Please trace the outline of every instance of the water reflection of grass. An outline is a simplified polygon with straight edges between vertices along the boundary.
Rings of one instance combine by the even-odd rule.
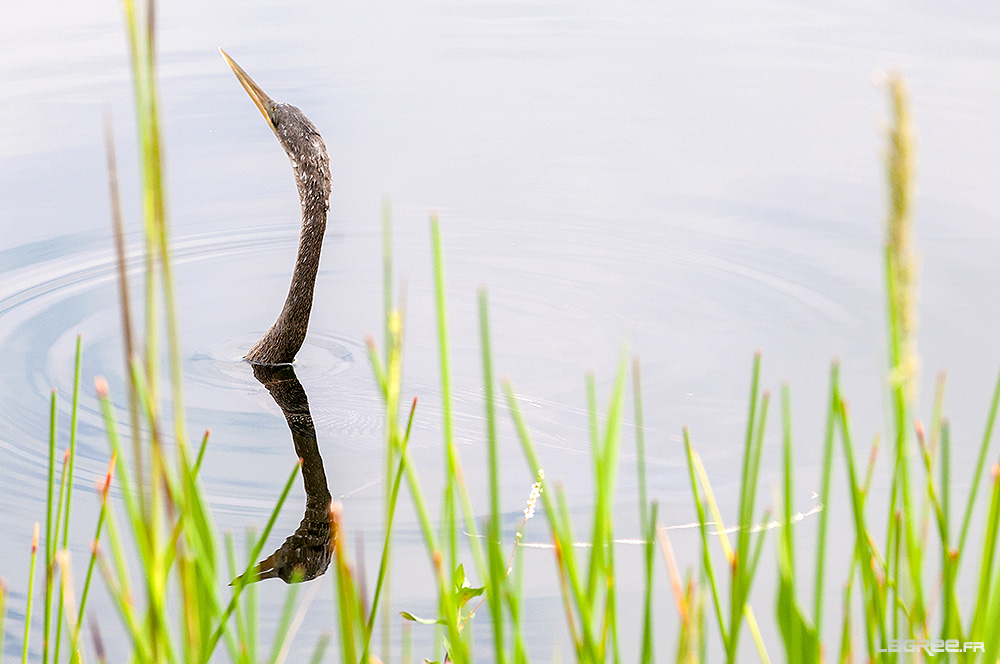
[[[803,584],[794,525],[791,407],[788,386],[780,390],[780,414],[784,462],[778,514],[757,510],[760,467],[771,397],[760,385],[760,356],[754,360],[735,530],[726,525],[699,457],[684,431],[685,452],[702,548],[697,565],[682,574],[646,486],[639,361],[631,362],[643,560],[641,609],[640,639],[633,644],[622,639],[618,580],[637,571],[616,569],[615,498],[629,375],[628,355],[623,351],[611,396],[602,415],[593,378],[587,384],[594,495],[588,524],[574,524],[563,487],[546,476],[512,384],[494,379],[486,292],[479,299],[485,406],[489,516],[477,518],[452,429],[448,330],[440,224],[432,221],[446,475],[439,519],[433,517],[408,444],[415,403],[402,394],[403,314],[393,297],[388,209],[384,215],[385,329],[382,351],[369,341],[370,359],[383,400],[386,421],[384,537],[376,583],[372,594],[348,557],[339,504],[330,506],[334,529],[335,634],[317,642],[311,661],[320,662],[330,640],[338,640],[343,662],[376,661],[373,637],[380,612],[384,660],[393,648],[390,592],[393,520],[404,481],[415,507],[437,587],[437,615],[405,618],[438,630],[439,657],[456,663],[472,661],[471,619],[480,606],[488,610],[491,656],[497,662],[529,661],[520,533],[540,501],[552,543],[566,626],[577,662],[654,660],[653,571],[662,556],[679,617],[658,616],[679,632],[673,658],[680,662],[738,659],[740,638],[746,628],[762,662],[782,651],[787,662],[909,661],[890,645],[913,652],[909,639],[922,640],[945,661],[996,661],[1000,647],[1000,576],[994,571],[1000,512],[1000,465],[991,466],[989,498],[977,499],[1000,397],[998,384],[971,477],[971,489],[960,516],[952,508],[950,428],[943,414],[943,388],[939,386],[928,428],[916,418],[916,260],[911,238],[912,143],[904,84],[895,77],[889,83],[893,112],[887,160],[890,204],[885,252],[892,443],[889,501],[882,507],[867,504],[879,447],[857,452],[836,365],[831,372],[820,501],[830,506],[835,449],[842,448],[854,541],[829,536],[829,509],[820,512],[811,584]],[[226,583],[240,571],[232,537],[224,545],[229,570],[221,570],[219,538],[198,479],[208,434],[193,457],[186,436],[180,355],[159,135],[151,9],[126,2],[142,162],[146,260],[143,352],[132,347],[136,332],[123,294],[123,326],[130,377],[131,447],[123,446],[106,382],[96,380],[111,450],[107,476],[99,489],[101,506],[82,584],[76,585],[67,548],[75,455],[75,415],[80,386],[78,345],[70,438],[58,480],[55,399],[53,395],[44,549],[33,541],[22,660],[28,660],[36,557],[42,555],[42,661],[83,662],[82,626],[94,573],[98,568],[131,642],[133,662],[207,662],[222,645],[233,662],[283,661],[303,611],[292,584],[269,648],[258,651],[257,607],[252,584],[255,564],[299,469],[294,467],[261,535],[248,535],[244,571],[230,591]],[[502,527],[497,404],[506,402],[528,465],[537,478],[520,530],[506,541]],[[775,532],[777,584],[773,605],[755,611],[749,600],[769,531]],[[844,594],[827,593],[826,562],[833,555],[850,557],[849,575],[835,581]],[[975,590],[975,598],[963,604],[957,582],[962,561],[970,556]],[[780,643],[765,644],[759,623],[775,619]],[[978,538],[969,538],[976,504],[988,510]],[[160,356],[166,350],[170,394],[160,395]],[[824,614],[839,606],[839,630],[824,633]],[[100,636],[94,630],[91,650],[98,661],[108,661]],[[111,482],[118,482],[123,504],[117,510],[107,501]],[[0,582],[0,627],[10,601]],[[956,656],[951,650],[982,642],[982,650]],[[403,653],[409,652],[409,629],[403,629]],[[125,269],[120,270],[122,293],[127,293]],[[774,517],[778,528],[758,528]]]

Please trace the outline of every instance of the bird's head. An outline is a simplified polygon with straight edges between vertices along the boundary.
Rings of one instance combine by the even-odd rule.
[[[302,178],[307,173],[319,168],[325,177],[319,178],[329,180],[329,160],[324,142],[315,126],[300,109],[290,104],[276,102],[227,54],[220,48],[221,53],[252,100],[265,118],[292,162],[293,167]]]

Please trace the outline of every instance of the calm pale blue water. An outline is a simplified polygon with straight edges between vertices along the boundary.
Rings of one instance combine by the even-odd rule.
[[[708,7],[644,2],[442,3],[163,3],[158,21],[164,132],[191,432],[213,429],[203,475],[218,526],[236,531],[263,523],[295,458],[279,411],[239,358],[280,310],[294,256],[299,212],[287,158],[216,50],[221,45],[275,98],[301,106],[323,133],[331,156],[335,190],[309,338],[296,364],[311,403],[332,492],[343,500],[352,537],[365,539],[369,577],[374,575],[380,523],[381,415],[363,341],[381,325],[380,205],[389,195],[394,209],[396,276],[406,284],[408,321],[405,393],[421,399],[413,441],[427,486],[436,488],[441,456],[428,216],[440,212],[445,238],[458,436],[469,477],[484,477],[476,286],[489,286],[498,372],[514,382],[552,478],[564,478],[572,499],[585,510],[590,492],[583,374],[592,368],[606,400],[622,342],[642,358],[651,489],[669,526],[692,521],[678,432],[689,424],[721,499],[732,513],[753,350],[764,352],[764,382],[774,390],[786,379],[793,385],[800,508],[815,504],[828,362],[840,356],[861,441],[881,427],[883,347],[880,246],[884,199],[881,164],[886,95],[872,77],[898,67],[909,79],[919,143],[917,237],[922,253],[921,338],[926,394],[938,367],[947,367],[956,458],[973,455],[1000,358],[995,294],[1000,286],[1000,118],[1000,10],[986,5],[953,9],[934,3],[725,3]],[[136,276],[140,268],[138,182],[126,44],[117,2],[12,4],[0,24],[0,347],[0,572],[13,593],[4,646],[19,654],[31,527],[44,517],[48,394],[55,387],[66,432],[74,337],[83,334],[84,360],[74,554],[82,564],[96,511],[92,483],[103,474],[108,454],[91,380],[105,374],[122,405],[123,379],[101,120],[105,108],[113,113]],[[542,659],[567,648],[549,551],[527,549],[532,652]],[[394,609],[432,614],[430,574],[411,509],[400,511]],[[533,479],[515,439],[504,427],[504,505],[514,523]],[[302,654],[334,619],[327,576],[296,642]],[[619,503],[622,537],[636,535],[634,463],[629,429]],[[263,638],[269,640],[285,591],[274,582],[261,587]],[[276,527],[272,549],[299,523],[303,493],[297,488]],[[672,651],[674,612],[663,582],[658,647]],[[118,654],[124,651],[106,596],[98,595],[99,620]],[[762,500],[768,504],[779,458],[775,438],[768,447]],[[679,556],[694,561],[694,539],[678,530]],[[777,645],[767,608],[757,611],[765,636]],[[529,527],[529,540],[545,541],[544,520]],[[640,552],[623,544],[623,568]],[[416,630],[418,649],[427,647],[429,632]],[[639,579],[630,579],[620,592],[638,593]]]

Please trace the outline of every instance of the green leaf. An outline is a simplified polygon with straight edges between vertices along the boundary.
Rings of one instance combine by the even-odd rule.
[[[480,587],[474,588],[466,586],[467,587],[460,588],[456,594],[457,604],[458,608],[460,609],[470,600],[483,594],[485,590],[485,587]]]
[[[420,618],[415,616],[409,612],[401,611],[400,614],[404,619],[422,624],[428,625],[441,624],[446,624],[444,619],[438,619],[436,620]]]
[[[820,651],[817,630],[806,619],[796,601],[794,595],[794,584],[792,578],[788,573],[787,563],[782,561],[776,609],[779,626],[786,650],[789,662],[800,662],[804,664],[813,664],[820,661],[819,657]]]

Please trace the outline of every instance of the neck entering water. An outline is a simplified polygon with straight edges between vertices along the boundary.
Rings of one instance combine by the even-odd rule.
[[[270,365],[291,363],[304,341],[308,326],[323,240],[327,219],[327,202],[325,193],[318,187],[300,186],[300,197],[302,204],[303,219],[296,261],[289,290],[283,307],[275,323],[254,345],[246,355],[246,359],[252,363]]]

